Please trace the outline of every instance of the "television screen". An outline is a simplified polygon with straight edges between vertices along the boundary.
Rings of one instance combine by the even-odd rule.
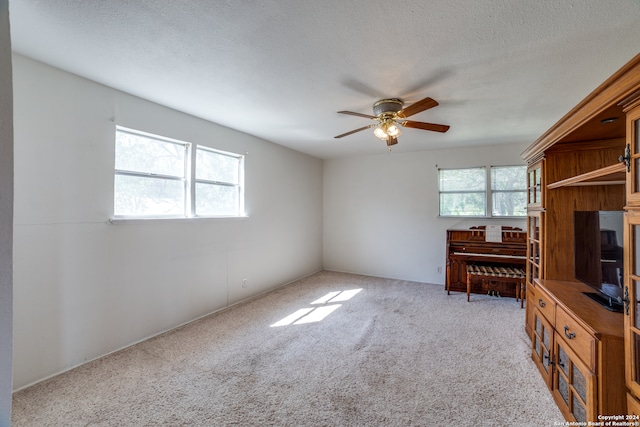
[[[575,253],[575,278],[592,287],[606,299],[617,301],[623,297],[623,234],[624,220],[623,211],[576,211],[574,215]]]

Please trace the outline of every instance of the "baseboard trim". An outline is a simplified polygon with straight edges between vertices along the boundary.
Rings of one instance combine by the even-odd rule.
[[[246,303],[286,286],[326,270],[320,269],[311,273],[292,280],[241,300],[225,306],[203,315],[154,334],[150,335],[101,355],[52,374],[28,384],[20,387],[12,391],[13,394],[70,371],[84,365],[114,354],[141,343],[148,340],[171,332],[177,329],[198,321],[212,315],[232,308],[240,304]]]

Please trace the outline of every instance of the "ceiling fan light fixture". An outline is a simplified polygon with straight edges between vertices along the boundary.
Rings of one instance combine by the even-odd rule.
[[[398,126],[390,120],[384,120],[374,131],[374,135],[380,139],[387,140],[389,136],[395,138],[402,134]]]
[[[395,124],[391,124],[386,126],[386,132],[389,136],[396,137],[400,136],[402,132],[401,131],[398,126],[396,126]]]
[[[374,134],[377,138],[385,140],[388,138],[388,135],[382,126],[378,126],[374,131]]]

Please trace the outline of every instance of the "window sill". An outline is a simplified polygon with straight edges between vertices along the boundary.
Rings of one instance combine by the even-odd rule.
[[[241,220],[249,218],[248,214],[243,216],[217,216],[189,217],[191,218],[183,217],[118,217],[109,219],[108,223],[113,225],[136,224],[145,224],[176,223],[176,222],[183,223],[193,223],[214,221],[237,220]]]
[[[505,219],[509,220],[520,219],[526,219],[528,215],[518,216],[475,216],[453,215],[438,215],[438,218],[454,218],[477,219],[487,219],[500,220]]]

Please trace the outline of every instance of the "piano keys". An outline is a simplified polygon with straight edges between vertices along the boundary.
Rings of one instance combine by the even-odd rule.
[[[475,226],[468,229],[457,229],[447,230],[446,252],[446,277],[445,288],[448,294],[452,291],[461,292],[466,292],[467,286],[466,268],[467,264],[504,266],[524,269],[526,261],[526,232],[519,228],[501,226],[502,242],[485,241],[486,226]],[[472,280],[471,287],[471,292],[504,296],[509,297],[515,297],[515,287],[504,283],[484,283],[480,280]]]

